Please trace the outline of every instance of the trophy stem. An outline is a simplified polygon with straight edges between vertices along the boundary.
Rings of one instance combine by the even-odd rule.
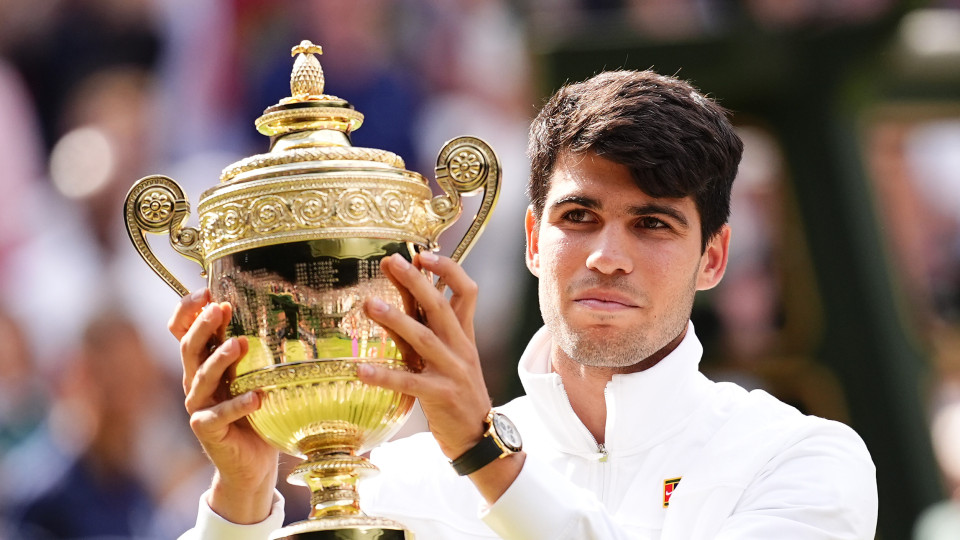
[[[413,534],[396,521],[384,518],[367,516],[360,510],[357,483],[358,479],[377,473],[377,468],[365,458],[356,455],[356,447],[328,447],[308,452],[306,461],[297,466],[288,477],[289,483],[308,486],[311,491],[311,511],[307,519],[288,525],[271,535],[271,540],[413,540]]]
[[[306,485],[311,491],[311,510],[308,519],[358,516],[362,514],[360,508],[356,482],[362,477],[377,473],[377,468],[365,458],[355,455],[354,450],[346,448],[308,454],[307,460],[297,466],[289,476],[288,481],[295,484]]]

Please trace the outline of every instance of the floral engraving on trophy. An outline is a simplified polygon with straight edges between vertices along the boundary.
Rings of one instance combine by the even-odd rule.
[[[294,191],[300,186],[291,184],[284,191],[277,193],[260,193],[255,197],[245,190],[201,206],[200,228],[203,248],[206,257],[213,259],[226,255],[225,250],[235,251],[240,245],[244,248],[276,244],[322,227],[329,238],[350,238],[364,235],[356,229],[368,228],[382,235],[385,227],[393,231],[407,231],[398,239],[425,245],[432,245],[428,239],[436,236],[455,215],[439,215],[430,212],[423,202],[423,194],[417,190],[387,189],[380,187],[345,188],[338,185],[305,191]]]
[[[477,177],[481,168],[480,159],[477,153],[464,150],[456,154],[451,161],[450,168],[451,174],[456,180],[467,182]]]
[[[169,219],[173,210],[173,201],[166,190],[161,188],[154,188],[144,192],[140,200],[140,213],[147,222],[159,224]]]
[[[263,232],[270,232],[287,225],[288,208],[287,203],[282,197],[274,196],[260,198],[253,203],[250,209],[250,214],[251,225],[255,230]]]
[[[413,212],[413,206],[405,202],[401,193],[394,191],[385,191],[381,196],[380,201],[383,211],[383,215],[393,226],[401,226],[410,222]]]
[[[330,203],[328,193],[321,191],[313,190],[304,192],[294,199],[291,203],[292,216],[297,223],[304,227],[312,227],[321,226],[330,220],[335,215],[335,210],[332,204]]]
[[[346,224],[355,224],[381,221],[375,202],[370,192],[366,190],[354,190],[350,189],[341,193],[338,202],[338,208],[344,210],[337,214]]]

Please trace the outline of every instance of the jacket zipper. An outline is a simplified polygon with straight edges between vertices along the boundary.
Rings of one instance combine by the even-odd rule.
[[[597,451],[597,462],[601,464],[608,462],[608,453],[604,444],[597,442],[596,438],[581,422],[580,426],[592,442]],[[599,468],[600,484],[599,497],[602,503],[606,503],[606,467],[600,464]],[[572,413],[577,416],[571,405],[565,388],[561,381],[560,389],[566,403]],[[604,392],[604,398],[606,401],[607,391],[605,387]]]

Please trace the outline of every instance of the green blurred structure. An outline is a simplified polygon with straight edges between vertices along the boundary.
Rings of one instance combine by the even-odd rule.
[[[534,42],[546,94],[568,81],[582,80],[606,68],[646,69],[652,66],[658,73],[677,74],[720,100],[726,108],[763,122],[782,145],[790,187],[800,214],[824,318],[816,357],[836,373],[843,386],[853,425],[867,443],[876,464],[880,493],[879,539],[910,539],[914,520],[925,507],[942,498],[939,477],[930,446],[921,393],[927,363],[898,305],[897,290],[882,239],[862,154],[859,126],[863,111],[883,98],[960,96],[956,80],[916,88],[881,69],[906,6],[866,25],[773,32],[749,27],[708,38],[671,43],[644,41],[632,31],[604,25]],[[910,95],[914,91],[933,92],[926,95]]]

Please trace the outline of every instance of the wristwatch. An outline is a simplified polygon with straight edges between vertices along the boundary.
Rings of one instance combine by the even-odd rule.
[[[504,415],[491,409],[484,421],[486,428],[484,435],[478,443],[459,457],[451,461],[451,464],[458,475],[463,476],[471,474],[499,458],[505,457],[522,449],[522,442],[519,432],[511,421]]]

